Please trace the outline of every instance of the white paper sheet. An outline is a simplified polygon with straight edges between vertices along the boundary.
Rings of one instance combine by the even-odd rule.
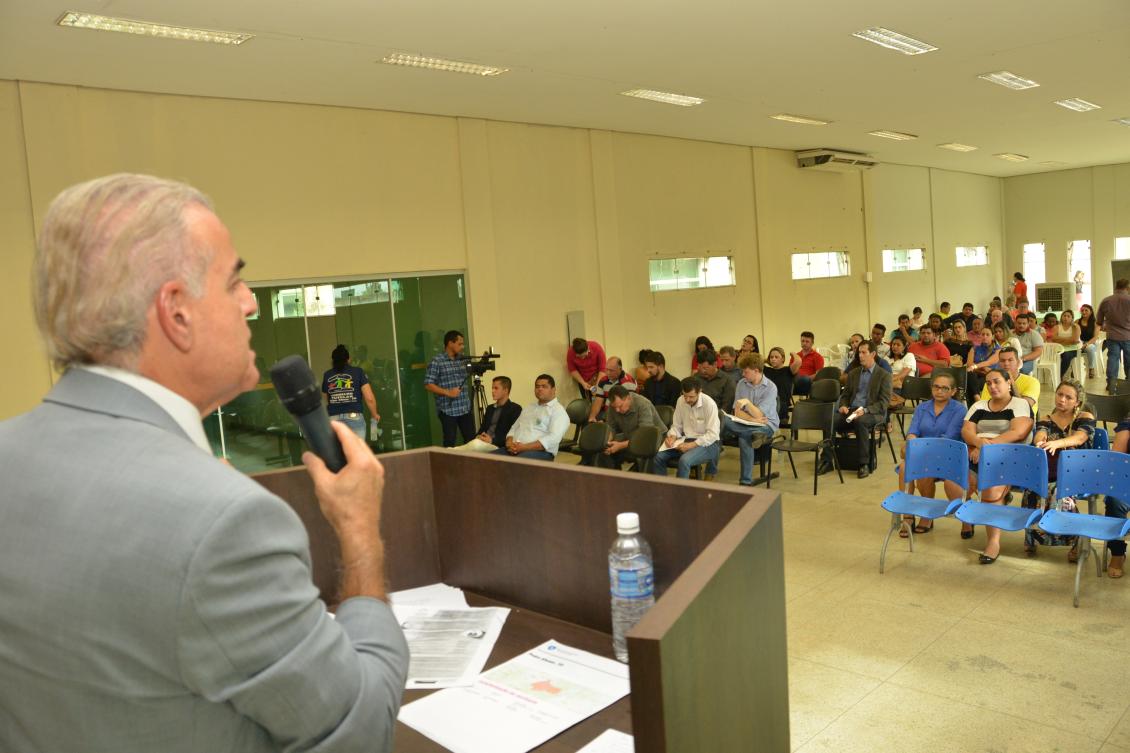
[[[468,605],[462,590],[442,583],[437,583],[432,585],[394,592],[389,595],[390,604],[394,607],[426,607],[436,609],[466,609]]]
[[[622,663],[562,645],[551,640],[481,675],[472,687],[442,690],[400,708],[399,720],[455,753],[525,753],[580,721],[596,713],[629,693],[628,668]]]
[[[615,730],[609,729],[578,751],[578,753],[634,753],[634,736]]]
[[[482,608],[440,609],[393,606],[393,611],[406,637],[410,654],[407,689],[425,689],[446,688],[472,685],[487,662],[510,610],[498,607]]]

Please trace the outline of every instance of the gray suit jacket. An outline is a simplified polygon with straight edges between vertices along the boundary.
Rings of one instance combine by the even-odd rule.
[[[365,598],[347,599],[332,620],[313,586],[306,533],[296,514],[281,500],[192,444],[166,412],[135,389],[91,372],[73,370],[64,375],[39,408],[0,424],[0,751],[178,752],[185,751],[388,751],[405,680],[408,654],[402,633],[384,602]]]

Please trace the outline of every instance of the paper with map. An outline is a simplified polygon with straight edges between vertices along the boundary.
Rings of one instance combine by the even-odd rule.
[[[562,645],[551,640],[482,674],[472,686],[442,690],[402,707],[398,719],[454,753],[524,753],[629,694],[628,667],[622,663]]]

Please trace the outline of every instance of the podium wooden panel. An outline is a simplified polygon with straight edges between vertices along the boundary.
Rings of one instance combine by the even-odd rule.
[[[616,535],[615,518],[618,512],[636,511],[654,554],[658,603],[629,635],[632,696],[537,748],[541,751],[573,751],[610,726],[626,731],[629,717],[638,752],[745,751],[789,751],[787,665],[781,519],[775,492],[427,448],[381,456],[386,476],[382,528],[390,589],[397,590],[440,582],[467,590],[472,604],[501,604],[515,608],[487,666],[496,665],[551,637],[611,657],[607,552]],[[316,582],[328,604],[334,604],[339,552],[332,531],[320,513],[308,475],[300,468],[259,474],[254,478],[294,506],[309,531]],[[439,751],[444,749],[399,724],[396,751]],[[406,692],[405,703],[427,693]]]

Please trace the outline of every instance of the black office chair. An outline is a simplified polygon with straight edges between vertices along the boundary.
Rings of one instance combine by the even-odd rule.
[[[597,423],[586,424],[579,434],[577,444],[570,450],[575,454],[580,455],[581,459],[580,464],[588,466],[596,465],[604,467],[599,461],[604,457],[602,453],[607,446],[611,434],[611,430],[607,423]]]
[[[823,379],[815,379],[812,384],[808,400],[813,402],[834,403],[840,398],[841,386],[836,378],[825,378]]]
[[[834,450],[834,437],[833,426],[835,411],[834,402],[799,401],[793,408],[792,418],[789,435],[776,438],[773,444],[773,448],[788,454],[794,478],[798,478],[792,455],[797,452],[813,452],[815,460],[813,495],[818,493],[819,466],[821,449],[829,453],[841,483],[843,478]],[[800,441],[798,434],[800,430],[822,431],[822,437],[818,442]]]
[[[632,471],[643,473],[649,473],[663,433],[656,426],[640,426],[629,436],[629,444],[626,451],[629,457],[633,459]]]
[[[571,401],[566,407],[566,412],[569,418],[570,422],[576,426],[574,436],[570,439],[561,441],[559,447],[559,451],[571,451],[573,447],[577,445],[582,431],[585,426],[588,422],[588,417],[591,406],[590,402],[586,400],[578,398]]]
[[[674,407],[667,405],[655,405],[656,410],[661,420],[668,430],[671,428],[673,420],[674,411]]]
[[[1092,394],[1087,396],[1086,400],[1095,415],[1096,422],[1102,422],[1105,429],[1108,423],[1118,423],[1130,414],[1130,395],[1108,395]]]
[[[903,380],[902,395],[905,401],[900,407],[891,409],[888,415],[896,417],[904,442],[906,438],[905,416],[913,415],[918,403],[932,399],[931,380],[925,377],[908,377]]]
[[[833,366],[825,366],[817,371],[813,378],[813,384],[820,380],[827,379],[839,380],[843,372],[839,367]]]
[[[955,391],[953,398],[963,402],[966,397],[968,371],[963,367],[935,367],[932,371],[930,377],[922,377],[925,378],[931,378],[934,373],[948,374],[953,377],[955,385]]]

